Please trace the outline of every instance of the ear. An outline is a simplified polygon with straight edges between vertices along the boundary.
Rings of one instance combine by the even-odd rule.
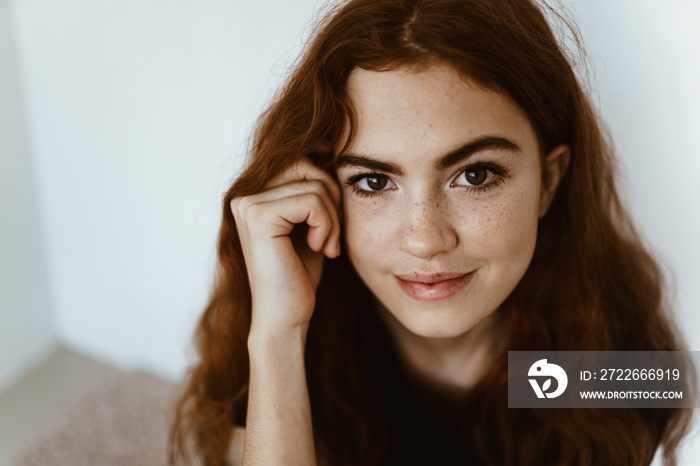
[[[554,198],[558,186],[569,165],[570,159],[570,149],[568,145],[563,144],[555,148],[545,157],[542,172],[542,188],[540,196],[539,213],[539,218],[543,218],[547,212]]]

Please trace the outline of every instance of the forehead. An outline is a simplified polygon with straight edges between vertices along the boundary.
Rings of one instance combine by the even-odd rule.
[[[348,80],[348,93],[357,116],[357,125],[350,151],[385,156],[402,154],[404,158],[413,155],[441,155],[473,139],[485,136],[495,136],[513,139],[520,145],[536,144],[534,132],[522,111],[508,98],[501,93],[483,88],[448,65],[437,64],[419,71],[403,68],[386,71],[369,71],[355,68]]]

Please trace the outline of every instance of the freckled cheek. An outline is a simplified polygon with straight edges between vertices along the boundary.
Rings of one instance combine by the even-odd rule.
[[[343,234],[347,247],[350,251],[352,256],[376,256],[380,250],[384,250],[392,240],[391,233],[394,229],[398,221],[396,214],[386,203],[380,200],[368,199],[352,199],[353,194],[345,194],[343,206],[344,211],[343,228]]]
[[[477,254],[487,256],[491,258],[501,256],[514,259],[519,256],[528,257],[534,247],[537,231],[537,215],[536,204],[532,202],[532,196],[514,196],[495,200],[491,203],[474,205],[470,212],[465,212],[462,216],[464,221],[461,227],[462,239]]]

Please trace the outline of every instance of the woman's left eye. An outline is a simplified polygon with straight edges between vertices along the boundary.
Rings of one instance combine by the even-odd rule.
[[[489,163],[490,164],[478,164],[467,167],[460,172],[451,184],[453,186],[459,186],[472,187],[477,189],[489,187],[494,187],[498,185],[507,172],[505,169],[497,165]]]
[[[468,168],[460,173],[453,184],[457,185],[472,186],[481,185],[492,180],[495,175],[493,172],[485,168]]]

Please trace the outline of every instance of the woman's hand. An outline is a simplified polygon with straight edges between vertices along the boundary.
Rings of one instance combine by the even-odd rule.
[[[341,190],[333,178],[326,172],[315,166],[308,158],[304,158],[283,173],[272,179],[261,193],[233,199],[230,205],[236,224],[244,256],[251,288],[253,313],[250,333],[282,334],[290,330],[306,330],[314,309],[316,289],[320,280],[324,256],[335,259],[340,253],[340,231],[339,212],[341,200]]]

